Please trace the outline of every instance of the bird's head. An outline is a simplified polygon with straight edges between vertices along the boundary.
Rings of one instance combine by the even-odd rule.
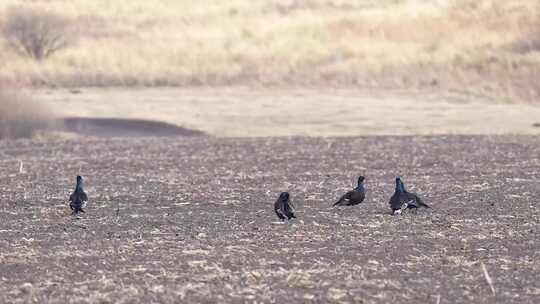
[[[81,176],[79,174],[76,178],[76,182],[77,186],[83,185],[82,184],[83,180]]]
[[[404,184],[400,179],[399,186],[401,192],[406,192]]]
[[[401,189],[401,185],[402,183],[400,178],[399,176],[395,178],[395,187],[396,191],[399,191]]]
[[[362,184],[364,182],[365,178],[365,177],[361,175],[360,177],[359,175],[358,181],[358,185]]]
[[[289,199],[289,193],[287,192],[282,192],[279,197],[280,199],[280,200],[284,201],[288,201]]]

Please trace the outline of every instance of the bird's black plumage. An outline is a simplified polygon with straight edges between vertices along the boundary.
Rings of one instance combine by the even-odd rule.
[[[365,179],[363,175],[358,178],[358,182],[357,187],[343,195],[334,205],[335,206],[350,206],[359,204],[363,202],[365,198],[365,191],[363,183],[364,179]]]
[[[286,219],[289,220],[292,218],[296,218],[295,213],[294,215],[294,210],[290,201],[290,196],[288,192],[282,192],[279,197],[276,201],[274,205],[274,210],[279,219],[283,221]]]
[[[415,193],[408,192],[405,188],[403,183],[399,177],[396,177],[395,184],[395,191],[391,198],[389,203],[392,210],[392,214],[401,213],[402,208],[412,209],[416,209],[422,207],[427,208],[431,208],[426,204],[425,204],[419,196]]]
[[[87,195],[83,189],[83,180],[81,176],[77,176],[76,181],[76,185],[75,189],[69,198],[70,203],[70,207],[73,212],[73,214],[76,214],[80,212],[86,212],[82,209],[86,206],[88,199]]]

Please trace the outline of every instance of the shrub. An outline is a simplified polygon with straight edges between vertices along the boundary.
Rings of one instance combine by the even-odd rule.
[[[23,94],[0,87],[0,139],[29,138],[37,134],[36,132],[52,127],[53,121],[47,113],[48,111],[36,101]]]
[[[5,21],[3,25],[2,31],[9,45],[10,45],[18,51],[34,59],[39,60],[46,58],[55,52],[63,48],[67,47],[70,43],[68,28],[70,24],[66,18],[53,13],[40,10],[36,8],[26,8],[21,6],[9,8],[6,12]]]

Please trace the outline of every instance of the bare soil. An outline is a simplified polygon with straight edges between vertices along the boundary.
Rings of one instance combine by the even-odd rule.
[[[452,91],[413,91],[318,88],[193,87],[189,88],[83,88],[79,90],[51,89],[32,90],[32,94],[59,117],[138,119],[159,121],[221,137],[313,136],[415,135],[452,134],[540,134],[540,128],[533,126],[540,123],[540,106],[536,104],[512,104],[501,100]]]
[[[311,302],[400,303],[540,303],[539,185],[540,167],[540,138],[535,136],[406,136],[402,137],[283,138],[227,139],[199,137],[105,139],[81,139],[51,142],[22,140],[2,143],[0,149],[0,303],[209,303],[224,302],[307,303]],[[432,209],[402,216],[390,216],[387,202],[393,191],[393,178],[399,174],[409,188],[421,194]],[[338,196],[351,187],[359,174],[366,175],[367,198],[365,203],[351,208],[330,208]],[[70,215],[67,199],[79,172],[85,177],[90,201],[85,213],[79,219]],[[298,219],[286,224],[279,224],[271,207],[281,191],[289,191],[297,207]]]

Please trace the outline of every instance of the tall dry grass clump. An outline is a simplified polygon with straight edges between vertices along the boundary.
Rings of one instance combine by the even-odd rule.
[[[46,11],[36,8],[20,6],[14,6],[7,9],[5,13],[4,24],[2,24],[2,31],[8,44],[17,51],[36,60],[43,60],[59,50],[68,46],[71,42],[71,38],[69,34],[69,23],[67,18],[59,14]]]
[[[33,137],[39,132],[53,127],[54,121],[50,112],[40,103],[24,93],[19,92],[14,88],[10,88],[5,85],[0,85],[0,140],[6,139],[29,138]]]

